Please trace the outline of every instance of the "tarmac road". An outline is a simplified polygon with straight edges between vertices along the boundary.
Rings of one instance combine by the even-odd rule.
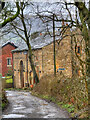
[[[69,118],[68,113],[65,111],[61,109],[56,105],[53,103],[49,103],[44,100],[41,99],[34,96],[32,96],[30,92],[16,91],[6,91],[8,100],[9,100],[9,104],[10,103],[6,110],[3,112],[2,117],[3,118]]]

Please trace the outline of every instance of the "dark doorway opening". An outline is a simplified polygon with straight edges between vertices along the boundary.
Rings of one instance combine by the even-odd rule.
[[[22,89],[24,86],[24,78],[23,69],[24,71],[23,66],[23,61],[21,59],[20,64],[20,75],[21,87]]]

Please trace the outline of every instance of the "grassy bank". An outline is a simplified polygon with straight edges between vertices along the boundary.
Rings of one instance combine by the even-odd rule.
[[[68,78],[65,78],[65,76],[58,75],[55,77],[52,75],[48,75],[50,76],[46,76],[42,77],[38,85],[35,86],[32,92],[33,95],[37,96],[46,100],[50,102],[54,102],[55,103],[62,108],[68,111],[71,117],[75,117],[75,116],[79,118],[87,118],[88,116],[88,98],[87,98],[88,96],[85,89],[84,79],[82,83],[79,79],[72,80]]]

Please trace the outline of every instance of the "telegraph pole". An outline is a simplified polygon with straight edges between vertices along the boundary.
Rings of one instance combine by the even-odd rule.
[[[56,57],[55,44],[55,24],[54,17],[54,13],[53,15],[53,44],[54,48],[53,46],[54,59],[54,74],[56,77]]]

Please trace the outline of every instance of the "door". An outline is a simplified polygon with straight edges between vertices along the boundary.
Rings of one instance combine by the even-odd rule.
[[[21,88],[25,87],[24,86],[24,80],[23,67],[23,61],[21,59],[20,64],[20,76]]]

